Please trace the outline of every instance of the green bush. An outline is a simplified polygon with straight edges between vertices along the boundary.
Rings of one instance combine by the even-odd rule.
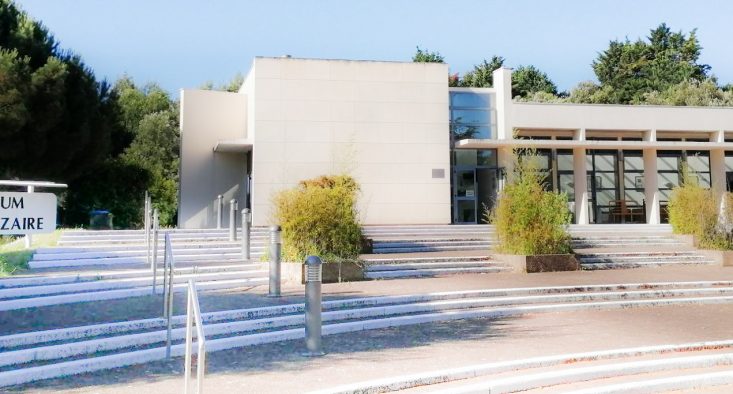
[[[562,254],[571,252],[570,237],[567,228],[572,218],[568,208],[567,197],[564,193],[560,194],[545,190],[543,183],[545,175],[540,169],[540,159],[533,150],[519,152],[515,150],[515,160],[514,169],[499,195],[494,210],[487,215],[496,228],[500,251],[505,253],[523,255]]]
[[[720,222],[718,208],[719,204],[712,191],[701,186],[697,179],[687,166],[683,165],[681,169],[682,184],[672,189],[668,205],[669,221],[675,234],[695,235],[701,247],[716,249],[730,249],[731,245],[726,230],[721,226],[724,224]],[[730,209],[730,196],[726,206]]]
[[[302,261],[307,255],[317,255],[327,262],[357,259],[361,249],[362,233],[355,202],[360,188],[353,178],[343,175],[337,176],[327,176],[301,181],[297,187],[282,191],[274,196],[275,220],[281,225],[283,233],[283,258],[287,261]]]

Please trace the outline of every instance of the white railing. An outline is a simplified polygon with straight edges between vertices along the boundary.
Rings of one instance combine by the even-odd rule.
[[[185,380],[184,393],[189,394],[191,376],[192,358],[193,324],[195,319],[198,350],[197,354],[196,393],[200,394],[203,393],[203,384],[205,368],[206,354],[206,344],[197,292],[194,281],[189,279],[188,286],[186,325],[185,360]]]

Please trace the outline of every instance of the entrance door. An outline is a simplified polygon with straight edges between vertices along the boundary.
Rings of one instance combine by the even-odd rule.
[[[486,212],[494,207],[498,189],[498,169],[494,168],[477,167],[473,168],[454,169],[453,206],[453,213],[454,223],[461,224],[468,224],[483,223],[487,222]]]
[[[456,169],[454,172],[454,180],[455,184],[454,191],[454,223],[477,223],[477,198],[476,175],[476,169]]]

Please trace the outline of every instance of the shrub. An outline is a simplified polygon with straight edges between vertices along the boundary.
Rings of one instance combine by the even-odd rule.
[[[697,179],[687,166],[683,165],[681,169],[682,184],[672,189],[668,205],[669,219],[674,233],[694,235],[699,240],[699,245],[706,248],[721,249],[730,249],[730,242],[727,235],[726,224],[720,221],[718,209],[719,203],[714,196],[712,191],[701,186]],[[726,205],[730,212],[730,197]]]
[[[567,230],[571,217],[568,207],[566,195],[544,190],[543,180],[545,176],[540,169],[538,155],[532,150],[526,151],[521,155],[516,149],[514,169],[504,188],[500,193],[494,210],[488,216],[495,226],[499,244],[499,250],[505,253],[524,255],[555,254],[571,253],[570,236]]]
[[[356,259],[361,251],[362,234],[355,203],[360,188],[353,178],[343,175],[338,176],[327,176],[301,181],[297,187],[279,192],[274,198],[275,218],[282,228],[283,234],[283,257],[285,261],[302,261],[307,255],[317,255],[327,262]]]

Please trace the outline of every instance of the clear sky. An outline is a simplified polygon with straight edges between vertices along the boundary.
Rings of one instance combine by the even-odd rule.
[[[494,54],[505,57],[509,67],[532,64],[546,72],[563,91],[582,81],[595,78],[590,65],[599,51],[606,48],[609,40],[646,36],[651,28],[664,21],[675,31],[697,29],[703,48],[701,61],[712,66],[712,71],[724,83],[733,82],[733,19],[733,2],[705,0],[570,0],[566,1],[390,0],[264,0],[260,1],[130,0],[16,0],[19,5],[51,30],[64,48],[70,48],[80,55],[99,77],[114,80],[125,72],[140,83],[154,81],[176,95],[179,88],[197,87],[205,82],[224,83],[238,72],[246,73],[254,56],[280,56],[409,61],[417,45],[441,52],[452,71],[462,73]]]

